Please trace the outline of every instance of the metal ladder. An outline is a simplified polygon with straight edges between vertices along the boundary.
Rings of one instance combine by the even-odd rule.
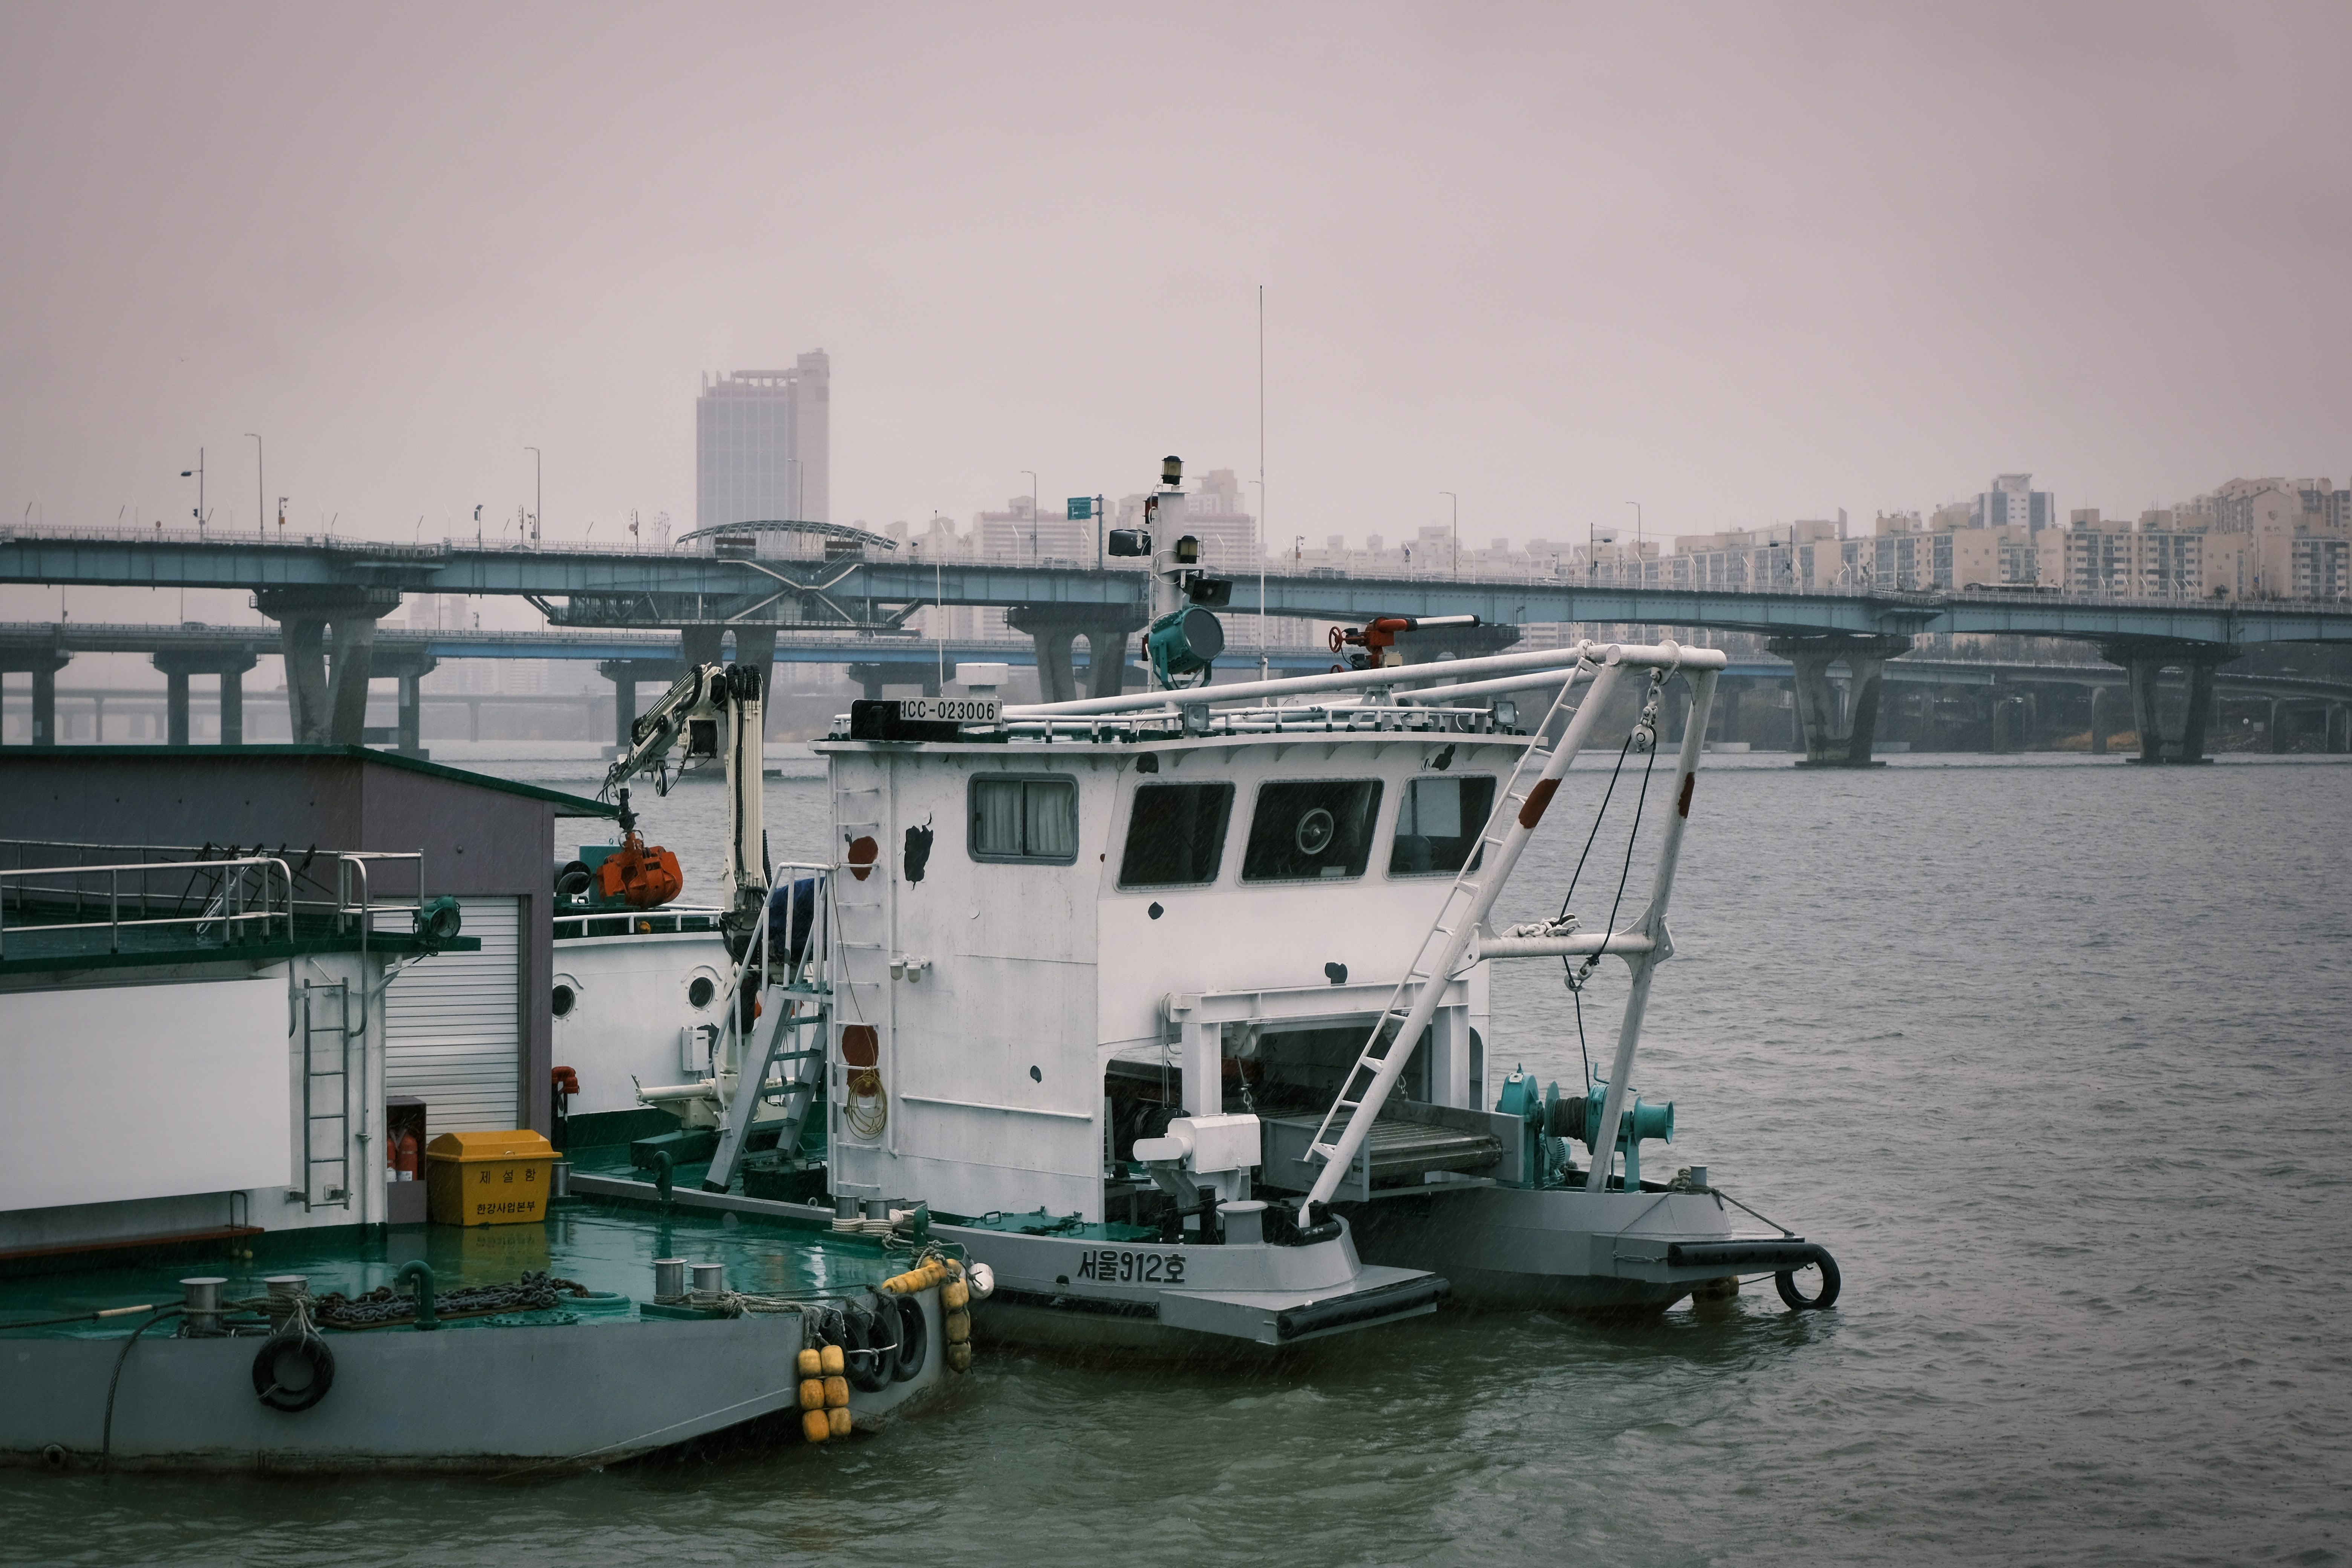
[[[1310,1211],[1329,1202],[1370,1134],[1375,1119],[1434,1015],[1445,989],[1548,806],[1561,779],[1611,697],[1624,666],[1613,648],[1607,653],[1557,742],[1547,749],[1542,737],[1552,731],[1582,675],[1592,666],[1595,649],[1576,664],[1517,767],[1403,978],[1400,981],[1310,1142],[1308,1157],[1324,1164],[1300,1210],[1300,1224],[1307,1223]]]
[[[300,1201],[307,1210],[325,1205],[351,1206],[349,1089],[351,1079],[350,1051],[352,1036],[364,1030],[364,1019],[357,1031],[350,1024],[350,983],[320,984],[307,981],[302,984],[303,1070],[302,1075],[304,1182],[299,1195],[289,1193],[288,1201]],[[319,1066],[317,1040],[321,1035],[336,1037],[336,1066],[323,1069]],[[335,996],[334,1023],[322,1025],[317,1020],[314,998],[330,992]],[[323,1156],[317,1153],[319,1123],[335,1124],[334,1155]],[[337,1167],[341,1180],[318,1196],[320,1167]],[[335,1081],[334,1109],[322,1112],[317,1110],[326,1079]]]

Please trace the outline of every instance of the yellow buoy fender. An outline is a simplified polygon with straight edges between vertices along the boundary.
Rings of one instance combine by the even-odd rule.
[[[972,1361],[971,1346],[968,1342],[950,1343],[946,1349],[946,1362],[951,1370],[960,1373],[968,1372]]]
[[[935,1259],[914,1269],[892,1277],[882,1283],[880,1290],[893,1294],[914,1294],[939,1284],[948,1277],[943,1265]]]
[[[818,1378],[824,1374],[821,1354],[815,1348],[804,1348],[798,1352],[796,1360],[797,1375],[802,1379]]]
[[[969,1341],[971,1329],[971,1319],[968,1311],[958,1310],[947,1313],[943,1320],[943,1334],[950,1344],[961,1344]]]
[[[827,1411],[825,1415],[831,1436],[840,1437],[849,1436],[853,1428],[853,1420],[850,1411],[845,1407],[835,1407]]]
[[[968,1305],[970,1295],[969,1288],[961,1280],[950,1280],[941,1289],[940,1300],[943,1310],[953,1310],[963,1309]]]
[[[838,1345],[828,1344],[823,1346],[819,1353],[822,1374],[831,1378],[845,1373],[846,1364],[844,1350]]]
[[[798,1401],[800,1408],[804,1411],[822,1410],[825,1405],[825,1388],[824,1381],[818,1378],[807,1378],[801,1381],[798,1387]]]
[[[823,1402],[827,1408],[845,1408],[848,1405],[850,1396],[847,1380],[843,1376],[827,1376],[822,1383]]]
[[[806,1439],[812,1442],[824,1442],[831,1435],[831,1426],[827,1413],[823,1410],[809,1410],[803,1414],[802,1420],[802,1429]]]

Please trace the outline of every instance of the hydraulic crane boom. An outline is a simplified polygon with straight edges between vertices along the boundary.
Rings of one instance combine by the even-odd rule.
[[[721,762],[725,770],[728,806],[725,876],[730,891],[729,927],[737,931],[753,931],[766,910],[768,876],[763,826],[761,672],[751,666],[707,664],[693,668],[631,726],[631,748],[610,765],[602,795],[606,797],[637,773],[656,769],[657,792],[667,794],[670,774],[667,764],[672,752],[683,746],[679,773],[698,763]]]

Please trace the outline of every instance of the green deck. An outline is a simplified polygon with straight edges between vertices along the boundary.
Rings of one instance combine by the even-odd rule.
[[[755,1293],[803,1294],[846,1291],[876,1284],[906,1268],[905,1253],[886,1254],[879,1238],[841,1236],[760,1218],[581,1198],[559,1200],[544,1223],[459,1228],[435,1225],[257,1236],[222,1245],[214,1254],[162,1260],[132,1255],[114,1263],[0,1281],[0,1335],[110,1338],[124,1336],[144,1321],[143,1314],[42,1328],[9,1328],[31,1320],[147,1303],[177,1303],[184,1277],[226,1276],[224,1296],[238,1300],[266,1294],[265,1276],[304,1273],[314,1296],[339,1290],[352,1297],[392,1284],[404,1263],[421,1259],[434,1270],[436,1291],[515,1281],[526,1271],[539,1270],[630,1300],[630,1310],[582,1321],[629,1321],[648,1314],[656,1258],[723,1263],[729,1289]],[[448,1331],[471,1331],[509,1323],[563,1320],[558,1312],[452,1321]],[[415,1332],[404,1325],[365,1332]],[[253,1257],[231,1256],[231,1247],[250,1247]]]

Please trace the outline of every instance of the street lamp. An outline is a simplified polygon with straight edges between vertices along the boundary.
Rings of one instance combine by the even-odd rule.
[[[257,535],[267,539],[267,525],[266,488],[264,480],[262,437],[257,433],[244,433],[257,441]]]
[[[1020,470],[1032,479],[1032,565],[1036,565],[1038,557],[1038,522],[1037,516],[1038,496],[1038,479],[1034,470]]]
[[[1458,582],[1460,574],[1458,514],[1458,497],[1451,490],[1437,492],[1447,497],[1452,503],[1453,556],[1453,577]]]
[[[526,446],[524,449],[533,452],[535,479],[534,509],[531,521],[531,542],[534,547],[539,542],[543,504],[543,468],[541,449],[533,446]]]
[[[195,477],[199,481],[199,503],[194,513],[198,523],[200,534],[204,524],[204,499],[205,449],[200,447],[198,465],[193,469],[181,471],[180,478]]]

